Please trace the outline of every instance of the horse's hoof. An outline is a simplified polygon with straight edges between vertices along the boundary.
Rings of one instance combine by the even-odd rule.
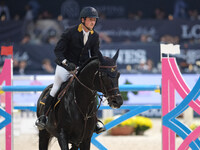
[[[104,127],[99,127],[95,129],[95,131],[98,135],[99,134],[103,132],[106,131],[106,128]]]
[[[94,131],[95,132],[98,134],[102,133],[102,132],[106,131],[106,129],[102,121],[98,120],[97,119],[97,123]],[[101,122],[101,126],[100,124]]]

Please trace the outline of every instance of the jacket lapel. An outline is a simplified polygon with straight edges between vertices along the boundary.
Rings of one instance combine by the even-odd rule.
[[[80,37],[80,41],[82,45],[84,45],[83,40],[83,31],[79,32],[80,36],[78,37]]]
[[[89,33],[87,43],[86,41],[85,47],[90,43],[91,37],[92,36],[91,33]]]
[[[83,40],[83,30],[81,25],[80,23],[77,27],[77,30],[79,35],[79,39],[81,44],[84,45]]]

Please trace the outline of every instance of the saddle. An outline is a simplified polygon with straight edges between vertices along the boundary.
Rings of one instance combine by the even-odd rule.
[[[56,98],[55,98],[56,100],[54,104],[52,105],[55,110],[56,107],[60,102],[65,94],[68,90],[73,81],[74,77],[75,76],[71,76],[67,81],[63,83],[58,91],[57,95],[56,93]],[[46,88],[44,92],[44,96],[41,95],[42,99],[41,98],[40,103],[41,105],[45,105],[45,104],[47,100],[47,96],[48,96],[53,85],[52,83],[51,85],[50,85]]]

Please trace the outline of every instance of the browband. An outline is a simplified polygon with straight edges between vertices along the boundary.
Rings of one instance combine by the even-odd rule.
[[[101,66],[98,68],[116,68],[118,66],[116,65],[114,66]]]

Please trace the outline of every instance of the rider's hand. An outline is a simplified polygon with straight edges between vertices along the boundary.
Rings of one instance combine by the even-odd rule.
[[[74,71],[76,69],[76,65],[74,63],[70,63],[70,62],[66,64],[66,69],[69,71]]]
[[[76,69],[76,65],[73,63],[67,62],[66,58],[65,60],[62,61],[62,63],[66,70],[70,71],[74,71]]]

